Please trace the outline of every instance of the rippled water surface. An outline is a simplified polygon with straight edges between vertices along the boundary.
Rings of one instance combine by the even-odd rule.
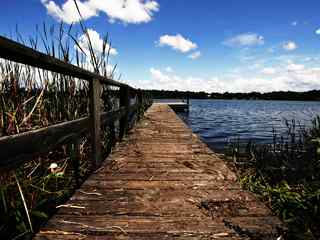
[[[267,143],[272,141],[272,129],[275,128],[278,134],[285,133],[286,129],[284,122],[285,119],[290,120],[294,119],[302,125],[307,126],[311,126],[311,121],[316,115],[320,115],[320,102],[277,101],[241,100],[192,100],[189,114],[179,114],[192,129],[196,133],[212,148],[217,151],[221,151],[226,143],[228,139],[236,137],[246,140],[251,139],[258,143]]]

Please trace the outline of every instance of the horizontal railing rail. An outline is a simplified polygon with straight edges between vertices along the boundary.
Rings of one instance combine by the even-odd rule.
[[[113,86],[122,87],[127,87],[131,88],[129,85],[107,78],[94,73],[71,64],[64,62],[59,59],[53,57],[11,40],[4,37],[0,36],[0,58],[1,58],[28,65],[50,71],[74,77],[88,81],[98,80],[102,83]]]
[[[0,37],[0,58],[69,76],[85,80],[89,82],[89,91],[90,111],[89,116],[75,120],[52,125],[47,127],[18,134],[8,136],[0,137],[0,169],[10,169],[15,168],[25,162],[33,160],[37,156],[44,154],[62,145],[70,143],[79,144],[79,139],[82,133],[90,133],[92,161],[91,163],[93,170],[98,168],[101,164],[101,126],[105,125],[114,127],[114,122],[119,120],[119,139],[121,140],[127,131],[132,113],[137,113],[140,107],[145,107],[146,103],[142,90],[137,90],[126,84],[104,77],[40,52],[4,37]],[[102,84],[109,86],[119,87],[119,109],[108,112],[101,113],[100,95],[102,88]],[[130,99],[133,94],[136,98],[136,103],[130,106]]]
[[[90,117],[85,117],[73,121],[69,121],[43,128],[18,134],[7,136],[0,138],[0,149],[6,149],[0,152],[0,167],[8,167],[12,168],[29,159],[31,159],[40,154],[51,150],[62,144],[72,141],[76,137],[78,137],[82,134],[89,131],[89,127]],[[102,125],[108,125],[124,116],[126,109],[123,107],[115,111],[106,112],[101,114],[101,121]]]

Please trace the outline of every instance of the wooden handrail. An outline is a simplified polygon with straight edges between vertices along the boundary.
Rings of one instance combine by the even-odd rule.
[[[85,117],[83,118],[57,124],[44,128],[34,130],[18,134],[2,137],[0,139],[0,168],[7,167],[12,168],[26,161],[31,160],[36,156],[49,151],[62,144],[65,144],[72,141],[84,133],[90,130],[90,117]],[[108,125],[124,116],[126,110],[124,107],[114,111],[106,112],[101,114],[101,125]]]
[[[122,87],[131,87],[126,84],[104,77],[89,71],[68,63],[62,61],[58,59],[48,55],[40,52],[4,37],[0,36],[0,58],[1,58],[28,65],[39,68],[70,76],[89,81],[98,80],[102,83],[113,86]]]

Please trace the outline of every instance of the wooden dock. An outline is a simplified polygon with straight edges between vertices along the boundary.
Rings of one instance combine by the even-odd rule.
[[[167,103],[167,105],[176,112],[188,112],[189,110],[189,103],[183,102],[171,102]]]
[[[164,102],[157,100],[153,101],[157,104],[162,104],[167,105],[176,112],[188,112],[190,107],[190,103],[189,99],[185,99],[187,100],[176,100],[164,101]]]
[[[212,152],[178,117],[166,104],[153,104],[146,113],[144,120],[137,125],[95,173],[91,176],[87,180],[65,205],[48,222],[34,238],[38,240],[43,239],[73,239],[145,239],[151,240],[174,239],[180,240],[197,239],[277,239],[280,235],[278,230],[283,228],[278,218],[272,216],[269,210],[250,193],[242,190],[236,180],[235,174],[225,165],[224,161]]]

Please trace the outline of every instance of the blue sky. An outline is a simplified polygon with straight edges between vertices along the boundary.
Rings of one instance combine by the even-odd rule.
[[[320,88],[320,19],[319,14],[320,0],[280,0],[241,0],[226,0],[222,1],[202,0],[193,1],[189,0],[84,0],[78,1],[87,25],[97,42],[108,32],[111,36],[114,52],[111,63],[119,65],[118,70],[122,75],[122,81],[141,88],[173,89],[215,92],[237,92],[291,90],[302,91]],[[61,20],[66,24],[77,23],[78,17],[72,0],[1,0],[0,31],[1,35],[7,35],[14,31],[17,24],[22,34],[27,37],[35,33],[35,25],[44,22],[57,25]]]

